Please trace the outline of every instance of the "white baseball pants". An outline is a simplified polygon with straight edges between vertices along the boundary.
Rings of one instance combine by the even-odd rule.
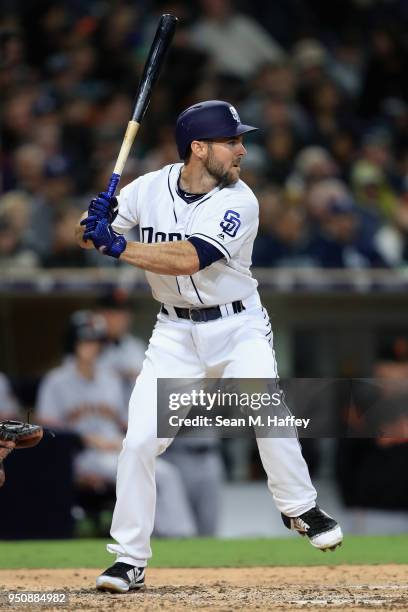
[[[156,457],[166,449],[173,439],[157,439],[156,392],[156,378],[190,378],[216,377],[235,378],[278,378],[277,369],[269,320],[260,303],[259,296],[256,294],[243,301],[246,310],[214,321],[198,323],[183,319],[173,320],[167,315],[159,314],[149,345],[144,363],[130,399],[128,430],[118,462],[117,487],[117,499],[112,522],[111,534],[116,543],[107,545],[108,551],[117,554],[117,560],[141,567],[146,565],[151,556],[150,539],[154,524],[156,495],[155,476]],[[297,437],[285,438],[258,438],[257,442],[262,462],[268,478],[268,485],[278,510],[289,516],[297,516],[315,506],[316,495]]]

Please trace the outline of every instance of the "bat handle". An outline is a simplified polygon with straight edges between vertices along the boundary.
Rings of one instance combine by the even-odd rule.
[[[140,125],[137,121],[131,120],[128,124],[126,131],[115,167],[110,179],[107,190],[109,197],[113,197],[119,182],[122,173],[131,148],[137,133]]]
[[[117,187],[121,177],[120,174],[113,172],[110,178],[108,186],[106,191],[110,199],[111,198],[115,195],[115,194]]]

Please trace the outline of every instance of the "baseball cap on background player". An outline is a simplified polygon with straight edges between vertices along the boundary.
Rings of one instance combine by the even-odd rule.
[[[178,116],[176,124],[176,142],[180,158],[185,159],[189,147],[194,140],[204,140],[218,138],[238,136],[250,132],[258,130],[258,128],[248,125],[242,124],[237,111],[234,106],[225,101],[214,100],[197,103],[191,106],[185,110]]]
[[[112,290],[102,295],[98,300],[96,306],[98,311],[104,319],[106,325],[107,335],[107,342],[111,342],[115,343],[120,342],[123,337],[130,333],[135,307],[134,303],[129,298],[129,294],[127,290],[121,287],[117,287]]]
[[[100,297],[97,301],[97,308],[104,310],[131,310],[133,306],[130,301],[129,294],[127,290],[119,287],[107,292]]]
[[[78,343],[82,341],[90,341],[105,342],[107,338],[106,325],[102,316],[88,310],[81,310],[73,313],[68,322],[65,339],[65,352],[69,354],[73,354]]]

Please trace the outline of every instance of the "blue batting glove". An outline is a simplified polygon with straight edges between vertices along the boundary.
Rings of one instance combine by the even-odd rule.
[[[105,192],[100,192],[97,197],[92,199],[88,209],[88,216],[95,216],[101,219],[103,218],[108,220],[109,223],[112,224],[118,213],[117,208],[118,203],[116,197],[111,197]]]
[[[81,226],[85,226],[85,230],[84,233],[94,231],[96,228],[97,223],[100,219],[98,216],[94,215],[90,216],[88,216],[81,221],[80,224]]]
[[[86,230],[83,236],[83,240],[91,240],[97,250],[104,254],[118,259],[126,247],[127,242],[123,235],[116,233],[112,228],[107,219],[100,219],[95,222],[93,221],[89,225],[93,227],[88,229],[88,225],[86,224]],[[92,219],[89,217],[83,220]]]

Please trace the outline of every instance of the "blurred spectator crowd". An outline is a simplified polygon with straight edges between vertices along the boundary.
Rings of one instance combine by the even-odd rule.
[[[260,201],[260,228],[253,255],[254,266],[317,266],[329,268],[388,267],[405,266],[408,261],[408,82],[403,70],[408,64],[407,30],[408,4],[402,0],[345,0],[340,3],[323,3],[312,0],[281,0],[276,2],[217,0],[158,2],[100,1],[4,0],[0,9],[0,91],[1,125],[0,182],[0,270],[14,268],[106,266],[121,264],[76,247],[72,227],[92,196],[105,188],[130,114],[138,80],[160,14],[171,11],[180,21],[174,42],[122,180],[122,186],[139,175],[178,160],[174,140],[174,121],[180,110],[202,99],[226,99],[237,107],[243,121],[259,126],[260,130],[247,138],[247,156],[241,176],[255,191]]]

